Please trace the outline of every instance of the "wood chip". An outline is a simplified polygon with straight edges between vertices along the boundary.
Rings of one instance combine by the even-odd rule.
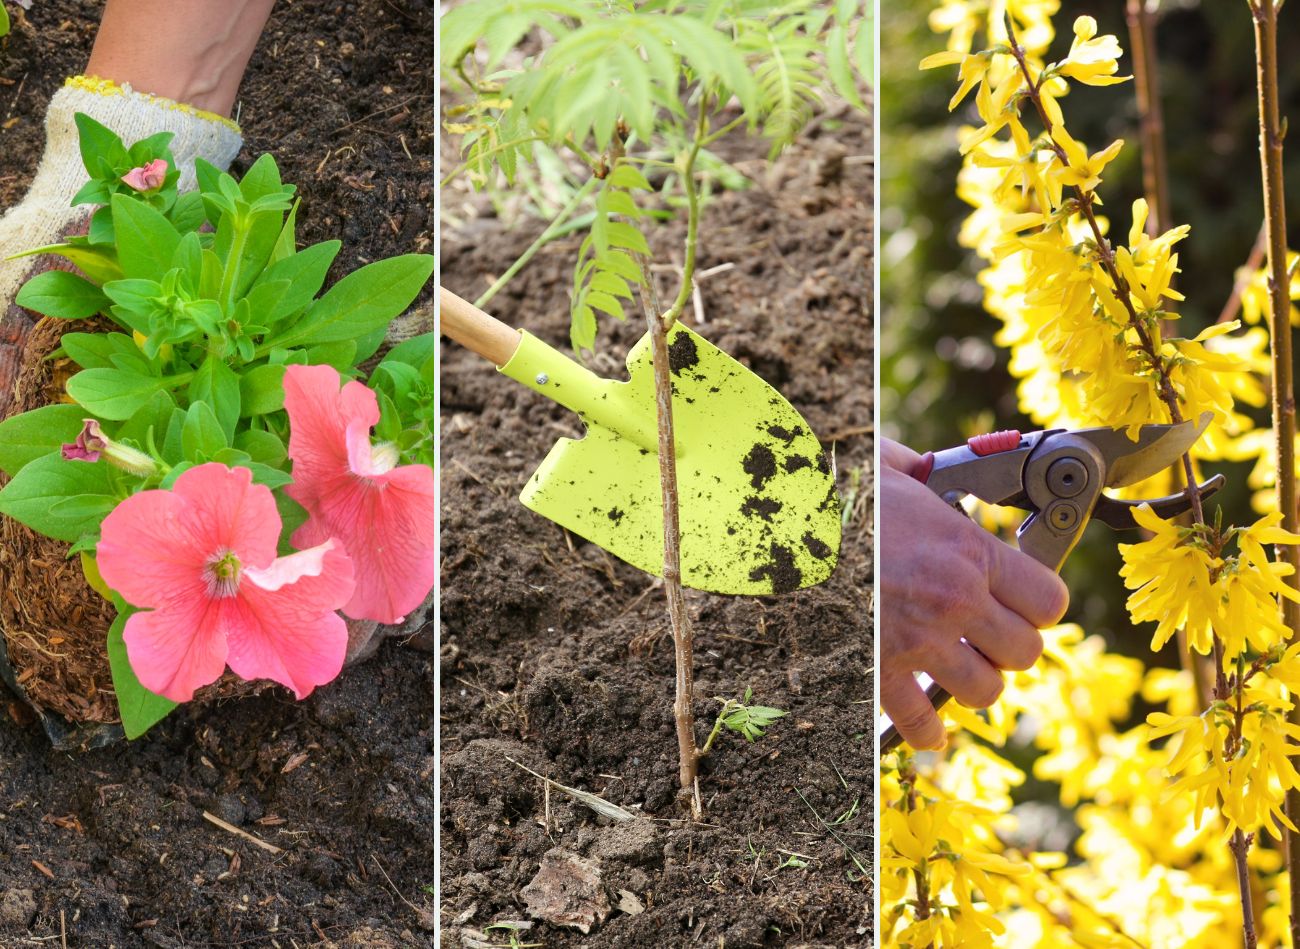
[[[308,758],[307,752],[298,752],[290,757],[282,768],[280,774],[287,774],[301,766]]]
[[[217,827],[241,837],[272,854],[278,854],[283,853],[283,849],[267,842],[258,837],[227,822],[206,810],[202,812],[204,818]]]

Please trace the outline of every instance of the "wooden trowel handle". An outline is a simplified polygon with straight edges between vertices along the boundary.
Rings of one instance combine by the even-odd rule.
[[[497,320],[440,285],[440,324],[441,332],[456,342],[500,367],[508,362],[520,344],[521,335],[517,330]]]

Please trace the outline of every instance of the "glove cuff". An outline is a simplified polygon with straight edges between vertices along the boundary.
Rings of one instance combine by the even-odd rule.
[[[174,136],[170,146],[181,174],[179,186],[184,191],[195,186],[194,161],[200,157],[224,171],[242,148],[242,136],[238,125],[226,118],[167,98],[134,91],[129,85],[89,76],[74,76],[51,98],[46,119],[46,160],[70,157],[78,180],[68,193],[69,200],[86,178],[81,164],[74,116],[81,111],[117,133],[128,146],[141,139],[160,132],[172,132]]]

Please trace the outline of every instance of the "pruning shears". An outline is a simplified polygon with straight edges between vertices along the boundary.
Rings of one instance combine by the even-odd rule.
[[[1016,532],[1019,549],[1058,573],[1091,519],[1099,520],[1114,530],[1136,529],[1134,509],[1145,502],[1164,520],[1188,511],[1192,503],[1186,492],[1143,501],[1120,500],[1103,494],[1103,489],[1133,485],[1173,465],[1195,443],[1213,416],[1207,411],[1196,422],[1144,425],[1133,440],[1123,430],[1110,428],[1056,429],[1023,434],[1013,429],[974,436],[964,445],[924,455],[912,475],[961,512],[960,501],[970,495],[992,505],[1017,507],[1030,512]],[[887,716],[881,716],[880,754],[891,752],[902,738]],[[935,710],[949,701],[950,694],[922,672],[919,677]],[[1218,491],[1226,481],[1220,474],[1197,486],[1202,499]]]

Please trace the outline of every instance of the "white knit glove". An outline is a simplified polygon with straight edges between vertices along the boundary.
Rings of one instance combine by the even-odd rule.
[[[22,347],[33,323],[31,315],[12,304],[19,287],[35,272],[69,265],[48,256],[7,261],[6,257],[58,241],[85,228],[92,210],[90,206],[71,207],[71,200],[89,178],[81,160],[75,114],[82,112],[116,132],[127,145],[164,130],[175,134],[169,146],[180,170],[179,189],[189,190],[195,186],[194,161],[198,156],[225,170],[243,145],[239,128],[227,119],[168,99],[140,93],[108,81],[81,76],[71,78],[52,98],[46,114],[46,147],[32,184],[23,200],[0,218],[0,419],[5,416]]]

